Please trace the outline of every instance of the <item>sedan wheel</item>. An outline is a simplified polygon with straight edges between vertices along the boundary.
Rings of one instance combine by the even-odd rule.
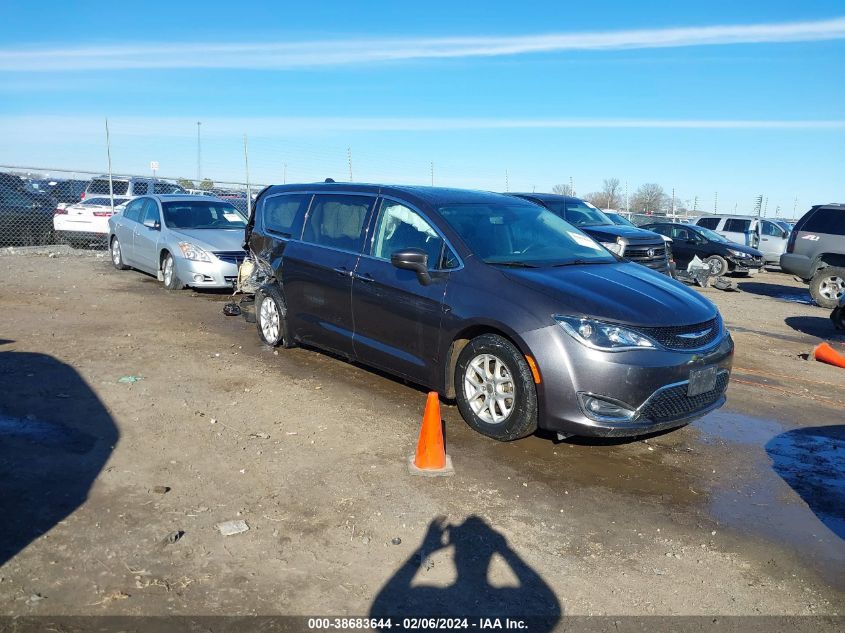
[[[166,289],[171,290],[180,290],[185,286],[178,277],[173,258],[171,254],[167,253],[162,264],[162,278]]]
[[[726,260],[720,256],[714,255],[705,259],[705,263],[710,267],[710,276],[722,276],[728,272],[728,265]]]
[[[117,237],[112,238],[110,249],[111,253],[111,258],[114,266],[119,270],[125,270],[128,268],[123,262],[122,258],[122,254],[120,244]]]

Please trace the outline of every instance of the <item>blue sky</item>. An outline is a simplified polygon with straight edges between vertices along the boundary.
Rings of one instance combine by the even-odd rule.
[[[100,170],[106,167],[103,118],[109,116],[115,171],[148,173],[150,160],[157,160],[164,175],[196,177],[196,121],[202,121],[202,173],[218,180],[244,179],[243,134],[248,135],[252,181],[268,182],[348,179],[348,147],[355,180],[430,184],[432,162],[435,184],[501,190],[547,190],[572,178],[579,194],[598,189],[605,177],[619,177],[633,191],[643,182],[656,182],[686,201],[698,196],[699,208],[712,209],[717,190],[720,211],[750,211],[757,194],[768,197],[768,212],[790,215],[797,196],[799,212],[815,202],[845,201],[845,6],[842,2],[749,2],[669,3],[608,1],[600,4],[563,2],[290,3],[274,2],[187,2],[147,2],[130,12],[106,2],[10,2],[0,40],[0,164]]]

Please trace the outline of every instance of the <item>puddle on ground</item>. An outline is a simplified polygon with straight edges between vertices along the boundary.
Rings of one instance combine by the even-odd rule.
[[[722,410],[709,415],[695,423],[705,441],[716,439],[739,445],[748,466],[747,473],[739,473],[736,480],[711,491],[709,511],[716,520],[741,532],[759,534],[773,541],[785,543],[800,553],[802,557],[830,581],[840,587],[845,586],[845,452],[845,425],[813,426],[788,429],[776,421],[753,417]]]
[[[43,421],[31,416],[21,418],[0,414],[0,438],[4,441],[18,439],[29,443],[51,448],[60,448],[68,452],[80,454],[86,453],[91,450],[97,440],[93,437],[59,423]]]

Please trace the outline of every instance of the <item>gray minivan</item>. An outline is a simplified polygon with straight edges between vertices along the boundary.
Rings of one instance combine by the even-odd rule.
[[[269,186],[258,197],[244,237],[256,269],[255,313],[259,337],[269,345],[318,347],[396,375],[455,400],[464,419],[477,431],[499,440],[513,440],[543,427],[560,435],[633,436],[681,426],[724,404],[734,345],[716,307],[705,297],[662,273],[623,259],[545,207],[512,196],[456,189],[335,183]]]

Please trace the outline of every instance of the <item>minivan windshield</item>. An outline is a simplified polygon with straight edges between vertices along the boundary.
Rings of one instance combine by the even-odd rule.
[[[506,203],[464,203],[439,206],[438,211],[476,255],[486,263],[496,265],[534,267],[586,263],[613,263],[618,260],[594,240],[551,212],[534,204]]]
[[[243,229],[246,225],[246,219],[233,205],[217,200],[192,200],[188,201],[167,201],[162,203],[166,227],[177,229]]]

